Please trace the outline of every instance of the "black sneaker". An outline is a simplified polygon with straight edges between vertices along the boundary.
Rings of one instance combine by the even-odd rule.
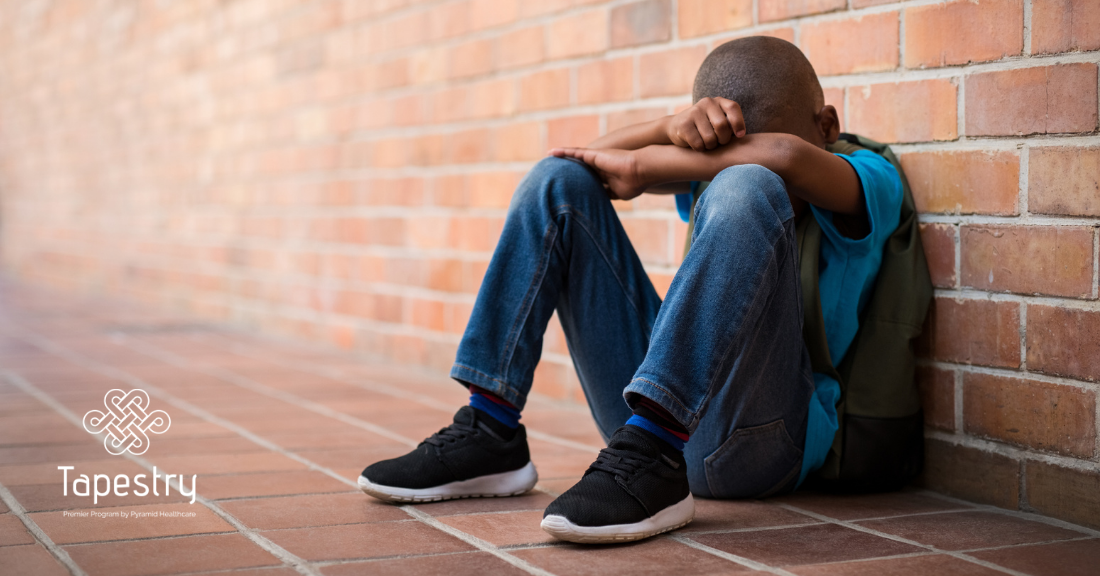
[[[579,543],[610,543],[637,540],[679,528],[690,522],[694,515],[694,502],[689,490],[684,456],[653,434],[632,424],[618,429],[579,482],[559,497],[546,509],[541,527],[556,538]]]
[[[472,407],[464,406],[455,414],[453,423],[419,444],[417,448],[404,456],[375,463],[366,468],[358,480],[360,489],[370,495],[386,501],[424,502],[473,497],[492,497],[518,495],[531,490],[537,482],[537,473],[530,459],[524,425],[514,430]]]

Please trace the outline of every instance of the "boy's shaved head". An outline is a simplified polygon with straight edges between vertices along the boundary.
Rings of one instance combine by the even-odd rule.
[[[812,123],[815,115],[824,105],[823,91],[811,64],[797,47],[785,40],[761,36],[756,36],[734,40],[720,45],[706,57],[695,78],[692,98],[696,102],[705,97],[721,97],[735,101],[741,106],[748,133],[779,131]]]

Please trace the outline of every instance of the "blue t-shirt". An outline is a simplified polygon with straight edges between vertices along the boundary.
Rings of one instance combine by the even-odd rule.
[[[851,239],[842,235],[834,225],[832,212],[812,206],[811,210],[822,230],[819,271],[819,287],[823,318],[830,356],[834,365],[840,365],[859,328],[859,317],[868,301],[880,266],[886,242],[898,226],[903,195],[900,177],[893,165],[879,155],[866,150],[860,150],[850,155],[838,155],[852,165],[860,180],[870,228],[869,234],[862,239]],[[815,392],[810,404],[802,467],[798,483],[802,483],[809,473],[823,466],[838,427],[836,405],[841,393],[838,381],[820,373],[814,373]],[[691,194],[677,196],[677,206],[682,217],[690,212]]]

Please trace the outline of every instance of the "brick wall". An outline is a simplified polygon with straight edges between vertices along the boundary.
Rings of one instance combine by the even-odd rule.
[[[959,496],[1100,526],[1100,455],[1097,440],[1100,321],[1097,287],[1100,145],[1097,133],[1100,5],[1090,0],[650,0],[247,1],[167,3],[7,2],[0,9],[0,176],[3,266],[25,281],[135,298],[262,330],[322,341],[399,361],[448,368],[518,178],[549,146],[584,143],[609,130],[686,107],[694,70],[712,46],[741,35],[768,34],[792,40],[808,54],[848,129],[894,143],[913,185],[937,292],[920,367],[929,438],[927,485]],[[625,226],[662,293],[677,268],[685,228],[675,217],[671,198],[644,197],[618,206]],[[535,387],[544,395],[581,400],[559,327],[552,329]]]

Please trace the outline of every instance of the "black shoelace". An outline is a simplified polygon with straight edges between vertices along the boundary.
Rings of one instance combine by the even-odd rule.
[[[596,461],[588,469],[604,471],[624,480],[634,475],[640,469],[652,464],[655,460],[645,455],[633,451],[609,448],[605,448],[600,451]]]
[[[480,432],[471,425],[455,422],[424,440],[425,443],[435,446],[438,448],[448,444],[452,444],[469,436],[474,435]]]

